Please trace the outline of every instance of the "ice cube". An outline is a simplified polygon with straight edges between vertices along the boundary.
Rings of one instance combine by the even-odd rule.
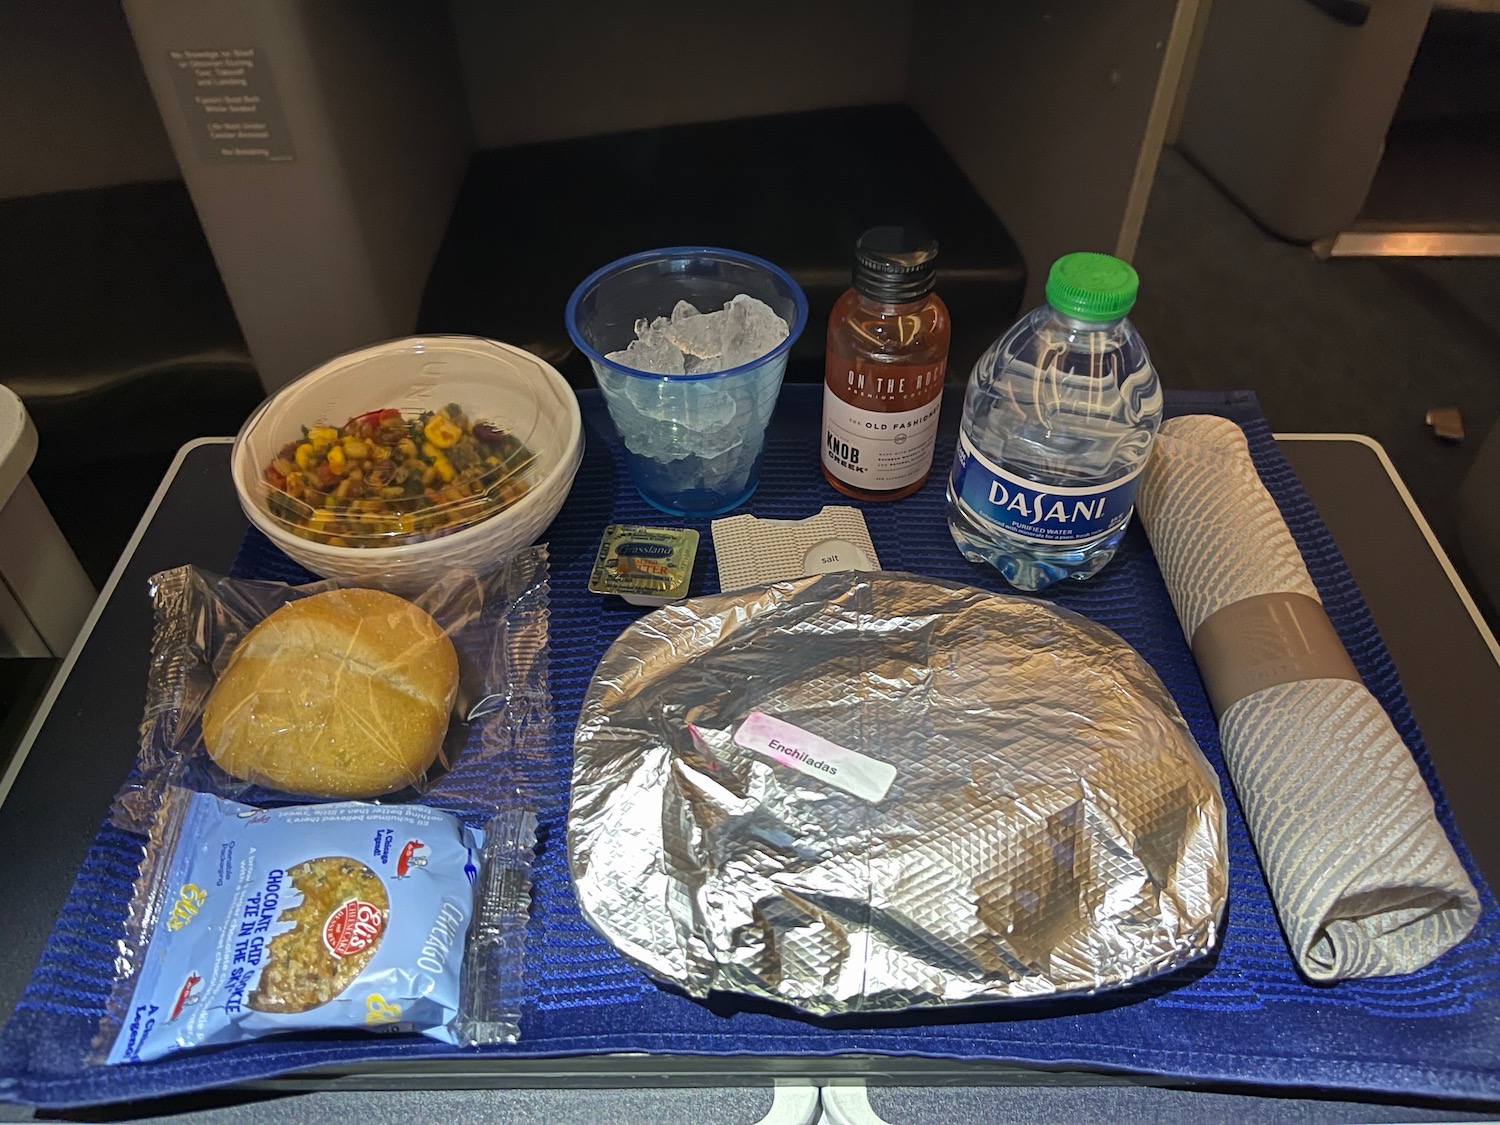
[[[729,347],[718,359],[720,365],[719,370],[727,370],[749,364],[758,359],[775,347],[774,343],[768,346],[761,341],[742,344],[737,342]]]
[[[772,351],[789,334],[787,323],[764,302],[745,294],[738,294],[717,311],[703,313],[687,300],[678,301],[669,317],[658,316],[654,320],[638,319],[634,326],[637,339],[623,353],[610,353],[608,357],[636,369],[656,374],[708,374],[747,364]],[[661,348],[666,341],[682,353],[686,363],[680,368],[672,364]]]
[[[601,378],[601,385],[611,399],[611,411],[629,411],[628,425],[635,425],[641,432],[637,441],[627,442],[638,453],[637,445],[649,440],[654,448],[678,457],[693,452],[698,435],[709,434],[734,424],[741,407],[735,396],[711,383],[643,378],[606,371]]]
[[[720,356],[724,369],[748,364],[770,352],[789,335],[788,323],[764,302],[744,294],[739,294],[725,306],[724,313],[731,318],[733,330]]]
[[[721,356],[739,328],[728,312],[721,310],[716,312],[708,313],[673,321],[665,330],[666,337],[685,354],[705,359]]]
[[[657,380],[626,376],[622,386],[623,394],[634,410],[643,417],[658,423],[673,420],[678,410],[677,398],[672,384],[665,380]]]
[[[685,373],[689,375],[698,375],[715,373],[724,369],[725,365],[720,357],[701,358],[695,355],[688,355],[684,357],[685,367]]]
[[[659,342],[665,340],[664,330],[670,322],[668,318],[663,316],[659,316],[652,320],[638,318],[634,323],[634,334],[639,342],[650,345],[654,345]]]
[[[679,400],[680,408],[673,420],[682,424],[689,432],[702,434],[729,425],[735,418],[738,408],[734,396],[713,385],[709,382],[691,382],[681,385],[682,394]]]
[[[694,434],[689,443],[692,453],[696,456],[704,458],[716,458],[730,453],[742,444],[744,439],[744,431],[742,427],[731,424],[727,424],[706,432]]]
[[[661,375],[682,375],[685,371],[682,353],[664,336],[659,336],[648,327],[645,333],[640,333],[640,338],[630,343],[625,350],[607,353],[606,358],[634,370]]]
[[[750,451],[743,443],[720,455],[700,460],[698,464],[699,487],[727,493],[738,492],[746,486],[756,451]]]
[[[599,383],[605,393],[611,417],[626,444],[632,451],[643,452],[648,432],[657,426],[657,422],[640,411],[631,396],[630,389],[633,384],[646,381],[630,375],[603,368],[598,370]]]
[[[772,340],[772,346],[788,335],[789,329],[786,321],[764,302],[746,294],[738,294],[724,308],[735,315],[745,330]]]

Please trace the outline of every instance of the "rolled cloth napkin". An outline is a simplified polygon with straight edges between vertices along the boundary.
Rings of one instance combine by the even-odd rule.
[[[1162,426],[1138,495],[1138,510],[1220,722],[1224,757],[1297,965],[1315,981],[1401,974],[1422,968],[1463,939],[1479,917],[1478,897],[1436,817],[1431,796],[1406,746],[1380,704],[1367,690],[1327,618],[1296,544],[1254,468],[1242,430],[1223,418],[1188,415]]]

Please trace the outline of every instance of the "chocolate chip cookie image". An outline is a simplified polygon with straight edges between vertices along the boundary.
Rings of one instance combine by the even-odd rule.
[[[373,870],[355,858],[334,856],[302,861],[287,871],[289,886],[301,895],[301,902],[280,913],[278,924],[292,923],[292,928],[275,936],[269,944],[259,981],[246,1004],[259,1012],[288,1014],[304,1012],[323,1005],[339,995],[356,980],[375,955],[389,922],[389,899],[383,883]]]

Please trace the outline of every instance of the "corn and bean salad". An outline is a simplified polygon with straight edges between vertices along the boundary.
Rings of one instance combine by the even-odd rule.
[[[439,410],[409,416],[396,409],[382,409],[359,415],[338,428],[323,424],[303,428],[301,439],[286,443],[266,470],[270,511],[296,534],[332,546],[377,546],[428,539],[483,519],[514,503],[528,491],[532,452],[515,436],[489,422],[472,422],[456,403]]]

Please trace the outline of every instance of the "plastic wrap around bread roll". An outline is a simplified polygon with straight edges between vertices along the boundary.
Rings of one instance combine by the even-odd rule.
[[[340,588],[285,604],[250,631],[235,650],[209,697],[203,715],[203,740],[212,759],[232,776],[295,794],[347,799],[375,797],[413,785],[423,777],[441,749],[458,685],[458,662],[453,644],[434,618],[404,599],[375,590]]]

